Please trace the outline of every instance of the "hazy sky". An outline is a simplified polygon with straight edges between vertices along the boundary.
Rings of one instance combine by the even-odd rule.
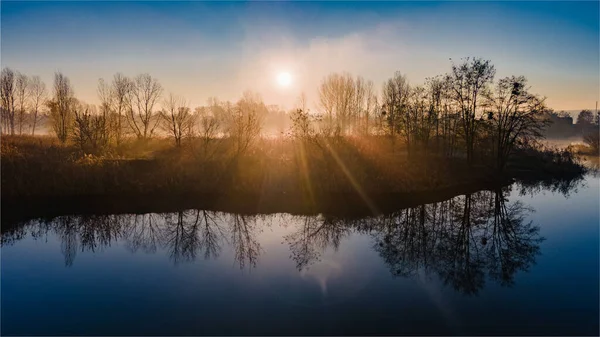
[[[397,70],[405,73],[413,84],[423,83],[425,77],[442,74],[450,70],[450,60],[473,55],[489,59],[495,64],[498,76],[525,75],[536,93],[546,96],[549,106],[556,109],[594,108],[600,92],[599,25],[599,2],[331,2],[100,2],[84,1],[62,2],[1,2],[1,64],[30,75],[40,75],[50,87],[54,71],[60,70],[70,78],[78,98],[97,104],[96,87],[99,77],[109,79],[119,71],[131,76],[146,72],[159,79],[165,90],[187,97],[192,107],[203,104],[209,96],[235,100],[247,89],[259,92],[268,104],[279,104],[291,109],[298,94],[304,90],[313,102],[318,84],[327,73],[346,71],[374,81],[377,88]],[[279,72],[290,72],[293,84],[286,88],[278,86],[276,79]]]

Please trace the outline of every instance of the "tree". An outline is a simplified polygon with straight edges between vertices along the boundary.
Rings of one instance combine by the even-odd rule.
[[[138,138],[143,139],[151,137],[159,121],[155,116],[154,107],[158,101],[162,93],[162,88],[158,81],[147,74],[140,74],[131,83],[131,89],[128,93],[128,97],[127,120],[131,128]]]
[[[103,123],[102,138],[104,138],[104,143],[108,143],[108,141],[112,138],[112,134],[119,132],[116,129],[116,120],[113,119],[114,97],[113,91],[113,87],[105,82],[104,79],[100,78],[98,84],[97,91],[100,103],[100,109],[102,116]]]
[[[251,144],[260,136],[261,126],[261,117],[266,109],[261,97],[250,92],[245,92],[242,98],[238,101],[234,107],[227,105],[225,109],[228,115],[227,132],[230,138],[234,140],[236,155],[239,155],[246,151]]]
[[[15,80],[15,74],[13,70],[9,68],[4,68],[1,73],[0,88],[1,97],[2,103],[2,123],[3,131],[6,133],[10,132],[11,135],[14,135],[15,127],[14,129],[15,113],[15,97],[16,93]]]
[[[208,153],[208,149],[210,144],[216,137],[221,127],[222,121],[220,112],[221,108],[216,100],[209,100],[209,107],[199,107],[195,109],[196,120],[198,121],[199,127],[199,136],[202,141],[205,157]]]
[[[46,101],[48,92],[47,91],[46,84],[41,80],[39,76],[32,76],[30,83],[30,95],[32,115],[32,135],[35,135],[35,131],[37,123],[39,119],[40,110]]]
[[[594,127],[595,123],[594,118],[594,114],[589,110],[582,110],[578,115],[577,119],[576,128],[580,133],[581,134],[585,136],[593,132]]]
[[[74,141],[79,145],[82,151],[86,152],[90,151],[95,152],[107,145],[108,140],[105,135],[107,122],[105,113],[98,113],[95,106],[78,102],[72,106],[74,119],[73,136]]]
[[[500,79],[494,87],[493,91],[487,95],[487,101],[485,105],[489,113],[489,121],[493,127],[495,144],[494,149],[496,156],[496,168],[501,171],[505,166],[510,155],[518,143],[531,142],[541,137],[541,132],[545,124],[543,99],[529,93],[529,89],[525,77],[521,76],[513,76]]]
[[[21,73],[17,73],[15,82],[16,104],[18,111],[16,118],[18,129],[19,135],[21,135],[23,131],[23,125],[24,127],[27,111],[27,107],[29,92],[29,79],[26,75]]]
[[[132,88],[132,82],[126,77],[122,73],[118,73],[113,76],[112,88],[111,92],[113,96],[114,111],[115,111],[117,120],[115,134],[117,144],[120,144],[123,135],[123,131],[122,122],[126,111],[130,103],[128,100],[130,96],[130,92]]]
[[[174,138],[176,146],[180,148],[182,139],[186,135],[188,136],[192,134],[192,130],[194,123],[194,116],[190,113],[190,109],[187,105],[184,99],[171,94],[163,101],[163,108],[160,113],[163,129],[167,132]]]
[[[449,129],[449,121],[447,102],[446,103],[447,95],[447,84],[441,76],[437,76],[435,77],[426,79],[425,87],[428,107],[427,106],[429,120],[432,123],[431,127],[435,127],[435,132],[436,150],[440,151],[440,143],[443,139],[444,148],[446,148]]]
[[[54,78],[53,99],[48,103],[50,110],[50,118],[52,125],[52,127],[58,138],[64,144],[68,139],[72,128],[73,116],[73,109],[76,102],[74,97],[74,93],[69,80],[65,75],[60,72],[56,72]]]
[[[296,109],[292,110],[289,116],[291,123],[291,135],[295,138],[299,139],[304,140],[311,138],[316,133],[312,125],[312,120],[310,112],[307,108],[306,97],[306,93],[300,93],[302,94],[298,97]]]
[[[370,130],[371,119],[375,112],[377,105],[377,97],[374,91],[373,82],[364,80],[363,78],[359,76],[354,81],[354,94],[353,96],[354,100],[352,103],[350,114],[350,122],[353,132],[357,134],[368,135]]]
[[[407,136],[407,138],[413,142],[407,141],[409,155],[411,152],[411,146],[419,146],[426,151],[429,144],[429,139],[431,135],[431,131],[435,123],[434,98],[430,96],[427,88],[422,86],[418,86],[412,89],[405,116],[403,119],[406,126],[404,132]]]
[[[383,113],[386,117],[386,125],[390,136],[394,137],[399,133],[401,128],[410,128],[410,120],[406,119],[406,114],[407,104],[410,94],[411,89],[407,79],[401,72],[397,71],[392,78],[388,79],[384,84],[382,97],[383,109]]]
[[[323,124],[323,131],[328,135],[334,134],[339,135],[345,134],[354,116],[352,107],[355,100],[356,92],[355,82],[352,76],[347,73],[341,74],[333,73],[323,79],[318,91],[319,95],[319,102],[324,114]]]
[[[465,142],[467,158],[468,163],[472,164],[473,160],[474,146],[476,139],[478,124],[476,121],[477,113],[481,107],[481,96],[484,95],[490,83],[492,82],[495,75],[495,69],[489,60],[483,60],[479,58],[466,58],[460,65],[453,64],[451,73],[448,77],[452,97],[457,106],[462,126],[463,135]]]
[[[579,112],[577,119],[577,125],[580,125],[584,127],[588,127],[594,123],[594,117],[592,111],[588,110],[583,110]]]
[[[366,84],[365,92],[366,98],[366,104],[365,109],[363,115],[364,134],[368,136],[371,132],[371,126],[373,118],[378,115],[379,108],[378,99],[377,95],[375,91],[373,82],[369,80]]]

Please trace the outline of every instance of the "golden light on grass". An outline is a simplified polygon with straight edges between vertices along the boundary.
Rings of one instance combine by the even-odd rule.
[[[282,87],[289,87],[292,82],[292,77],[290,73],[288,72],[280,72],[277,76],[277,83]]]

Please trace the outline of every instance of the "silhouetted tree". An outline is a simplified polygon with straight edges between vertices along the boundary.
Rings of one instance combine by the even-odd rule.
[[[116,138],[117,128],[117,121],[113,112],[114,106],[114,95],[112,86],[106,83],[101,77],[98,82],[97,92],[100,103],[99,110],[100,108],[100,113],[104,122],[104,128],[102,137],[104,138],[104,142],[108,144],[112,138]]]
[[[83,152],[96,152],[107,145],[108,140],[106,134],[107,114],[99,114],[95,106],[78,102],[72,106],[74,119],[73,133],[73,137],[75,141]]]
[[[245,92],[243,98],[238,101],[234,107],[227,105],[225,109],[227,116],[227,125],[226,129],[229,136],[234,142],[234,150],[236,156],[240,155],[245,152],[254,141],[260,136],[262,116],[267,109],[259,96],[249,92]]]
[[[396,72],[393,77],[389,79],[384,83],[382,97],[383,109],[381,113],[385,115],[386,127],[390,136],[394,137],[403,130],[408,130],[412,127],[411,120],[407,118],[407,108],[411,90],[410,86],[406,77],[401,72]],[[410,146],[410,131],[404,135],[406,135],[407,145]]]
[[[1,71],[0,89],[2,104],[2,123],[3,131],[12,135],[15,133],[15,113],[16,109],[15,104],[16,89],[15,80],[15,74],[13,70],[6,67]]]
[[[54,77],[53,98],[48,103],[50,110],[50,119],[52,124],[52,128],[61,142],[65,143],[68,139],[72,129],[73,117],[73,109],[76,102],[74,97],[74,93],[69,80],[66,76],[59,72],[57,72]]]
[[[120,73],[114,75],[110,91],[113,96],[111,101],[114,105],[114,110],[116,114],[116,132],[115,136],[117,144],[120,144],[122,140],[124,131],[123,128],[122,123],[126,113],[131,105],[130,99],[131,97],[130,93],[133,87],[132,82],[127,77]]]
[[[532,143],[542,136],[541,132],[545,124],[545,120],[543,116],[544,110],[543,100],[529,92],[526,79],[522,76],[518,77],[513,76],[500,79],[488,95],[485,105],[488,112],[488,122],[492,124],[494,143],[494,147],[496,166],[497,170],[503,170],[510,156],[517,144]]]
[[[577,119],[577,125],[584,127],[588,127],[594,123],[594,118],[593,113],[589,110],[583,110],[579,112]]]
[[[219,112],[217,110],[222,108],[216,104],[214,106],[202,107],[197,107],[195,110],[195,116],[194,120],[198,123],[198,135],[202,142],[204,156],[208,157],[211,146],[221,129],[223,121],[219,116]]]
[[[29,88],[30,90],[31,109],[32,113],[31,120],[31,128],[32,126],[31,134],[35,135],[36,126],[40,119],[41,108],[45,105],[47,97],[48,92],[45,84],[39,76],[33,76],[31,79]]]
[[[141,74],[134,78],[130,85],[130,89],[128,92],[127,102],[128,104],[126,117],[130,127],[138,138],[143,139],[151,137],[160,119],[156,118],[154,108],[162,93],[162,87],[156,79],[147,74]]]
[[[18,128],[19,135],[23,134],[23,128],[26,123],[26,119],[28,107],[28,103],[30,91],[30,85],[29,78],[24,74],[16,72],[15,89],[15,104],[17,108],[16,121]]]
[[[163,109],[160,111],[160,115],[163,129],[171,136],[173,137],[177,147],[181,146],[182,139],[185,137],[189,137],[193,134],[194,116],[191,114],[190,109],[187,105],[184,98],[178,97],[172,94],[171,94],[163,101]]]
[[[462,130],[462,134],[465,142],[467,159],[470,164],[473,162],[473,156],[478,128],[477,115],[481,110],[482,102],[489,85],[492,82],[495,75],[495,69],[489,60],[483,60],[479,58],[465,58],[461,64],[452,64],[452,71],[448,77],[451,95],[457,107],[461,122]]]

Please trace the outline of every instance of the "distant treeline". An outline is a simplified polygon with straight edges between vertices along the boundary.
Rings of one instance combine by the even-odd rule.
[[[583,110],[578,113],[577,121],[575,124],[572,116],[568,113],[564,111],[557,112],[551,111],[548,112],[548,118],[552,123],[546,127],[543,133],[546,138],[560,138],[583,137],[592,132],[597,131],[598,121],[599,115],[589,110]]]
[[[420,85],[413,85],[398,71],[377,90],[373,82],[347,73],[333,73],[323,79],[318,89],[318,111],[308,111],[305,94],[300,96],[295,109],[285,112],[275,105],[266,105],[258,94],[247,91],[236,103],[210,98],[206,105],[192,109],[184,98],[171,93],[167,95],[157,79],[148,74],[129,77],[117,72],[110,82],[99,79],[97,92],[100,104],[96,106],[76,99],[74,90],[67,76],[59,72],[55,73],[53,86],[49,91],[38,76],[29,77],[6,67],[1,72],[1,125],[3,134],[35,134],[42,116],[47,116],[49,127],[61,142],[77,145],[83,153],[99,154],[132,139],[146,140],[160,134],[170,136],[178,148],[191,139],[202,140],[206,153],[215,139],[230,139],[232,152],[238,156],[248,151],[259,137],[275,134],[304,141],[351,136],[388,136],[404,145],[409,155],[418,151],[449,157],[464,157],[471,165],[477,156],[501,170],[515,149],[532,146],[544,133],[544,127],[554,124],[545,134],[561,133],[563,118],[546,107],[543,97],[532,93],[524,76],[517,76],[495,79],[496,70],[490,61],[477,58],[466,58],[457,63],[453,62],[449,73],[427,79]],[[576,126],[586,124],[585,130],[597,129],[598,119],[586,111]]]

